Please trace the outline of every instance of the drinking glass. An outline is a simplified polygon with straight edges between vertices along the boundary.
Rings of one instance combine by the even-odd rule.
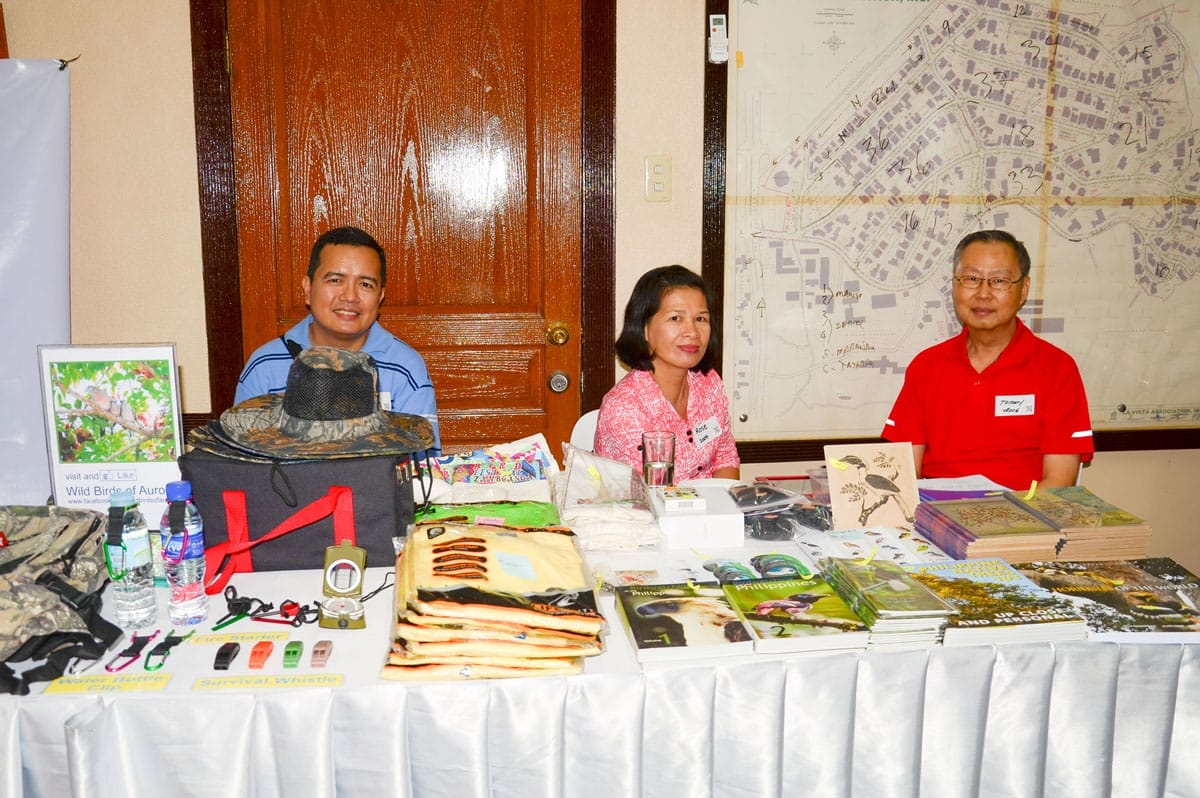
[[[646,486],[669,486],[673,484],[675,453],[675,434],[668,432],[645,432],[642,436],[643,476]]]

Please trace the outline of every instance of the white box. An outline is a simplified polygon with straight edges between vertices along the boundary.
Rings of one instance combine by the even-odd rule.
[[[744,516],[725,487],[701,486],[696,488],[705,501],[705,509],[697,511],[664,511],[660,492],[649,490],[650,504],[662,534],[664,548],[723,547],[737,547],[743,545],[745,538]]]

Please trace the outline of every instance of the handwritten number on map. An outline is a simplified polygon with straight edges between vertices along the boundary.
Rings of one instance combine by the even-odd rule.
[[[876,155],[890,146],[890,139],[879,135],[875,135],[874,139],[869,135],[862,141],[862,146],[870,155],[869,162],[874,162]]]
[[[1133,137],[1133,125],[1128,121],[1118,122],[1116,126],[1119,130],[1124,128],[1126,132],[1124,143],[1127,145],[1132,145],[1140,143],[1141,139]]]
[[[993,87],[991,82],[993,78],[999,84],[999,88],[1002,92],[1009,80],[1007,72],[997,69],[989,73],[981,71],[973,74],[980,78],[980,82],[987,87],[987,93],[985,99],[991,95]]]
[[[1020,196],[1024,191],[1025,181],[1036,179],[1038,185],[1029,193],[1036,194],[1041,190],[1044,180],[1043,175],[1034,172],[1033,168],[1029,166],[1025,166],[1017,170],[1009,170],[1008,175],[1010,181],[1017,189],[1013,196]]]

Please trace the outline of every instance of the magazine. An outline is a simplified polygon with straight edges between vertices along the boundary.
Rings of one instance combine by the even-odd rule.
[[[1078,640],[1087,637],[1087,627],[1082,616],[1070,602],[1035,584],[1001,558],[973,558],[946,562],[911,564],[904,566],[919,581],[956,609],[958,613],[951,617],[944,632],[943,643],[947,645],[1014,642]]]
[[[869,636],[868,627],[822,577],[815,575],[807,578],[759,579],[724,584],[726,596],[745,624],[754,640],[755,652],[795,652],[819,650],[866,648]]]
[[[1085,619],[1089,630],[1089,639],[1134,642],[1200,643],[1200,577],[1168,556],[1137,559],[1088,562],[1074,561],[1056,561],[1019,564],[1015,567],[1033,582],[1070,601]]]
[[[753,653],[753,639],[727,598],[721,585],[715,582],[705,583],[692,582],[671,584],[618,586],[615,591],[617,608],[639,662],[705,659]]]

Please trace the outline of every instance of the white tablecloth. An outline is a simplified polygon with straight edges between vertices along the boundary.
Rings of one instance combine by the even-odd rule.
[[[182,645],[171,654],[172,681],[165,692],[0,697],[0,796],[328,795],[511,796],[904,796],[1195,796],[1200,786],[1200,647],[1079,643],[812,655],[791,660],[641,673],[636,670],[619,626],[609,634],[610,650],[582,676],[406,685],[376,678],[387,646],[390,589],[368,603],[366,631],[299,630],[292,637],[310,642],[328,636],[335,645],[328,672],[345,674],[345,684],[336,688],[194,691],[194,679],[210,675],[215,645]],[[318,586],[315,574],[257,575],[236,580],[242,592],[271,598],[313,598]],[[383,569],[369,569],[368,587],[377,584]],[[245,650],[231,673],[247,673]],[[283,673],[277,652],[266,673]],[[224,613],[219,598],[212,619]]]

